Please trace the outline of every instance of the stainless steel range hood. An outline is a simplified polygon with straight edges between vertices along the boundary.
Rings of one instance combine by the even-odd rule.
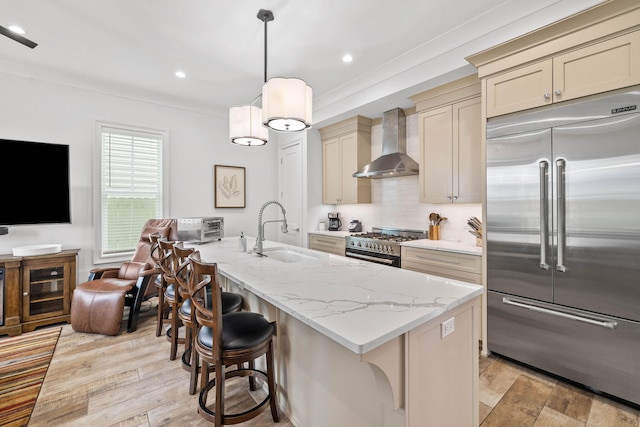
[[[374,160],[352,175],[357,178],[385,178],[411,175],[415,175],[419,173],[419,167],[418,163],[406,154],[406,117],[404,111],[399,108],[395,108],[384,113],[382,121],[383,132],[382,133],[382,156]]]

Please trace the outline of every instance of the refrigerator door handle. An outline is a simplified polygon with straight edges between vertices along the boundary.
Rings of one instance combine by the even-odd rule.
[[[522,308],[537,312],[551,315],[581,322],[613,330],[617,328],[618,324],[615,320],[603,320],[586,317],[573,314],[528,303],[518,301],[507,297],[503,297],[502,301],[504,304]]]
[[[557,203],[557,259],[556,270],[560,272],[566,272],[566,267],[564,264],[564,258],[566,238],[565,227],[565,174],[566,159],[556,159],[556,163]]]
[[[549,162],[546,160],[541,160],[539,164],[540,204],[540,263],[539,265],[540,269],[548,270],[550,266],[547,262],[548,234],[549,233],[548,222],[548,187],[547,183],[548,179],[548,172]]]

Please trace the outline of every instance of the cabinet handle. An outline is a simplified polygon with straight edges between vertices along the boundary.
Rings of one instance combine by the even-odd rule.
[[[23,295],[24,296],[29,296],[29,293],[28,292],[24,292]]]
[[[578,321],[613,330],[617,328],[618,324],[615,320],[592,318],[562,311],[556,309],[552,309],[539,305],[525,303],[505,297],[504,296],[502,302],[505,304],[530,310],[536,312],[552,315],[576,321]]]
[[[549,100],[551,97],[550,93],[545,93],[544,95],[544,99],[547,100]]]
[[[453,259],[446,259],[430,256],[428,256],[417,254],[414,256],[419,259],[422,259],[430,261],[436,261],[451,264],[460,264],[460,261]]]
[[[325,240],[320,238],[316,238],[316,240],[317,242],[326,244],[334,246],[339,246],[339,244],[338,243],[331,240]]]
[[[459,199],[458,198],[457,194],[456,196],[453,196],[454,201],[455,200]]]
[[[53,271],[49,274],[52,276],[57,276],[58,274],[58,272],[54,270],[55,271]]]
[[[558,89],[556,89],[554,93],[557,97],[560,97],[562,95],[562,91]]]
[[[565,228],[566,224],[565,211],[565,171],[566,163],[565,159],[556,159],[556,181],[557,187],[556,191],[557,215],[557,257],[556,270],[560,272],[566,272],[566,267],[564,264],[564,260],[566,237],[566,232]]]
[[[448,195],[450,196],[447,196],[448,201],[449,200],[452,200],[452,196]]]

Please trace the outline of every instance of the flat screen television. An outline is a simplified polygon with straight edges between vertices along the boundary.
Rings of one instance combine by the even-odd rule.
[[[60,144],[0,139],[0,182],[2,186],[0,214],[0,225],[4,226],[11,225],[71,223],[70,205],[69,146]]]

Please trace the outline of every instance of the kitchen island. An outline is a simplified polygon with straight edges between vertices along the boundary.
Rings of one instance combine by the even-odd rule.
[[[264,241],[265,257],[238,251],[238,238],[226,238],[220,241],[196,246],[204,260],[217,263],[223,285],[229,290],[241,293],[244,297],[247,308],[277,322],[276,359],[279,403],[292,422],[302,427],[325,426],[385,426],[398,427],[411,426],[478,425],[478,338],[475,325],[479,320],[479,303],[482,287],[463,282],[357,260],[268,241]],[[443,322],[451,326],[449,335],[442,337]],[[250,248],[256,239],[248,239]]]

